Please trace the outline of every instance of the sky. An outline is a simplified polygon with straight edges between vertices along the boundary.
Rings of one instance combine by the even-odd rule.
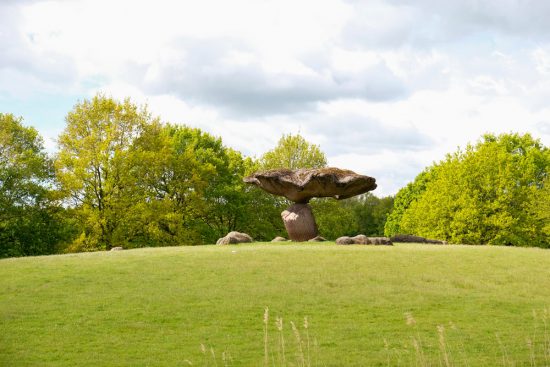
[[[323,0],[141,1],[117,0],[0,0],[0,112],[22,116],[26,125],[38,128],[50,153],[56,150],[55,139],[65,126],[64,118],[76,103],[100,93],[122,100],[128,96],[137,105],[147,104],[150,112],[164,121],[197,127],[223,139],[224,144],[254,158],[275,147],[282,134],[300,134],[327,154],[328,164],[377,178],[378,187],[373,193],[379,196],[394,194],[425,168],[466,144],[478,141],[484,133],[528,133],[550,146],[550,2],[542,0],[420,0],[412,1],[390,0]]]

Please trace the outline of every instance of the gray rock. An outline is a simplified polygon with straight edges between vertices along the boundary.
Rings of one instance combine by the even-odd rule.
[[[240,243],[248,243],[253,242],[253,241],[252,237],[245,233],[242,233],[234,231],[229,233],[226,236],[221,238],[217,240],[216,244],[219,245],[237,244]]]
[[[309,204],[297,203],[292,205],[280,214],[290,239],[294,241],[302,242],[318,236],[318,230],[312,210]]]
[[[375,178],[358,174],[352,171],[336,168],[328,167],[326,168],[289,170],[291,169],[278,169],[262,172],[258,172],[244,179],[245,184],[246,183],[255,185],[272,194],[283,196],[296,203],[307,203],[312,197],[333,197],[337,199],[343,199],[348,198],[373,190],[377,187]]]
[[[119,251],[123,250],[123,247],[114,247],[109,250],[111,251]]]
[[[345,236],[341,237],[339,237],[335,242],[340,245],[347,245],[354,244],[354,240],[351,237]]]
[[[356,235],[358,236],[351,237],[345,236],[341,237],[336,240],[336,244],[343,245],[357,244],[366,245],[393,245],[390,239],[386,237],[368,237],[364,235]]]
[[[316,236],[316,237],[309,239],[308,242],[323,242],[327,240],[324,237],[320,236]]]
[[[438,240],[432,239],[428,239],[424,237],[412,235],[397,234],[399,235],[395,235],[390,238],[392,242],[411,243],[417,243],[438,244],[447,244],[447,242],[445,241]]]
[[[385,237],[368,237],[369,244],[378,245],[393,245],[393,244],[389,238]]]
[[[286,238],[279,236],[275,237],[271,242],[286,242],[287,240]]]
[[[351,238],[354,244],[369,244],[369,238],[366,236],[361,234]]]

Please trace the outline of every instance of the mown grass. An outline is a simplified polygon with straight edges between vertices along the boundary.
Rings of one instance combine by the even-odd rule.
[[[375,246],[338,246],[330,243],[279,245],[265,244],[163,248],[0,260],[0,366],[159,366],[214,365],[213,351],[218,365],[223,366],[222,352],[228,365],[259,366],[264,365],[265,331],[263,321],[265,307],[269,306],[268,336],[270,364],[278,358],[279,335],[275,324],[277,316],[283,318],[287,365],[296,365],[299,355],[289,322],[293,321],[304,336],[303,319],[308,317],[313,365],[330,366],[447,365],[440,345],[443,333],[448,362],[453,365],[481,366],[504,365],[549,365],[545,309],[550,306],[550,250],[516,248],[418,245]]]

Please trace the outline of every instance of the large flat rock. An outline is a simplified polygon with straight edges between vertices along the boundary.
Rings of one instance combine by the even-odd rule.
[[[297,203],[307,203],[312,197],[332,197],[336,199],[346,199],[373,190],[377,187],[375,178],[358,174],[352,171],[336,168],[321,168],[319,169],[300,169],[296,170],[282,169],[270,170],[262,172],[258,172],[244,179],[244,182],[255,185],[272,194],[286,197],[288,199]]]

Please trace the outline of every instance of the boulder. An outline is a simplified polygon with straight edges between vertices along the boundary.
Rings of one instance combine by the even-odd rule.
[[[279,236],[275,237],[271,242],[286,242],[287,240],[286,238]]]
[[[253,242],[253,239],[247,234],[234,231],[232,231],[225,236],[217,240],[216,244],[219,245],[237,244],[240,243],[248,243]]]
[[[353,237],[350,237],[354,244],[369,244],[369,238],[366,236],[361,234]]]
[[[320,236],[316,236],[316,237],[309,239],[308,242],[323,242],[327,240],[324,237]]]
[[[243,182],[255,185],[268,192],[275,195],[283,196],[292,201],[298,203],[308,203],[311,198],[316,197],[333,197],[337,199],[346,199],[375,189],[377,186],[374,178],[367,176],[358,174],[352,171],[337,168],[327,167],[328,168],[306,169],[299,169],[295,170],[285,169],[278,169],[255,173],[250,176],[245,178]]]
[[[340,245],[346,245],[353,244],[355,243],[353,239],[352,238],[347,236],[342,236],[344,237],[339,237],[335,242]]]
[[[351,237],[345,236],[341,237],[336,240],[336,244],[343,245],[357,244],[368,245],[393,245],[390,239],[386,237],[368,237],[364,235],[356,235],[358,236]]]
[[[437,240],[433,239],[429,239],[419,236],[411,235],[397,234],[399,235],[395,235],[390,238],[392,242],[409,243],[417,243],[438,244],[447,244],[447,242],[445,241]]]
[[[307,204],[301,203],[297,203],[284,210],[281,214],[285,227],[291,240],[300,242],[307,241],[312,238],[318,236],[318,230],[311,207]]]
[[[389,238],[385,237],[368,237],[369,244],[378,245],[393,245],[393,244]]]
[[[123,250],[123,247],[117,246],[119,247],[114,247],[109,250],[111,251],[119,251]]]

